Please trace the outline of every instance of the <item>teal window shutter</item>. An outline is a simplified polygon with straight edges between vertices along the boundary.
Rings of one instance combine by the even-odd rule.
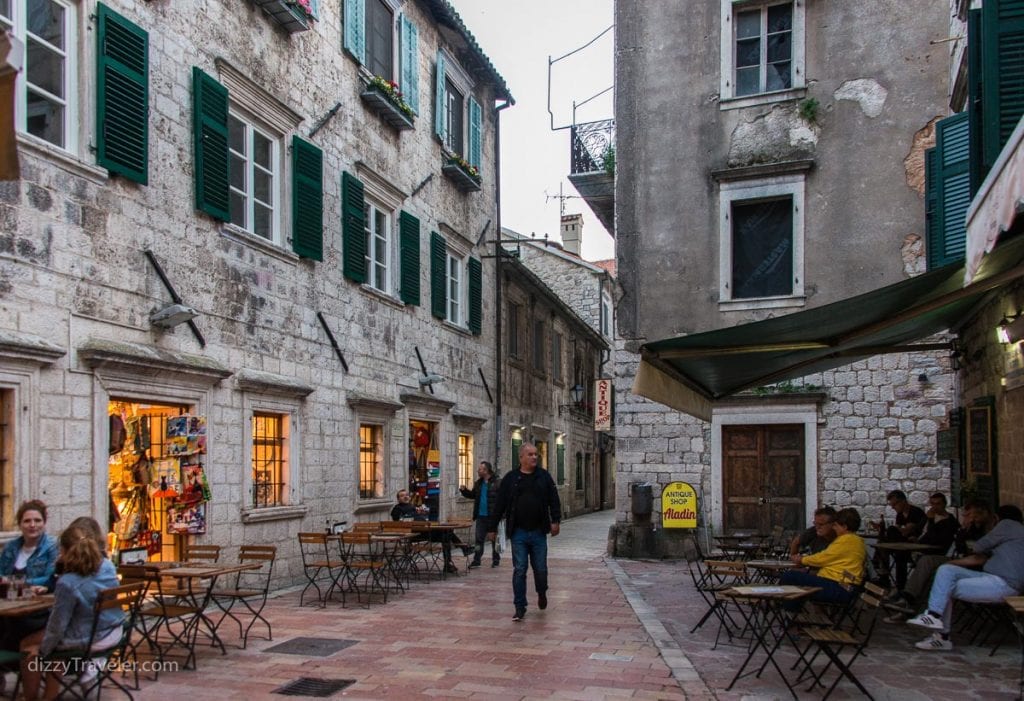
[[[447,317],[446,276],[447,248],[445,239],[436,232],[432,232],[430,243],[431,269],[431,312],[433,316],[443,320]]]
[[[437,136],[444,140],[446,129],[446,75],[445,59],[443,53],[438,50],[436,63],[435,82],[435,132]]]
[[[344,25],[343,37],[344,47],[362,64],[366,64],[365,21],[365,0],[344,0]]]
[[[565,482],[565,444],[558,444],[556,447],[556,470],[557,484],[562,486]]]
[[[195,66],[193,72],[193,116],[195,163],[196,207],[221,221],[229,221],[229,169],[228,146],[228,90],[218,82]]]
[[[966,216],[970,201],[969,146],[969,119],[966,111],[939,121],[936,125],[936,146],[926,158],[926,197],[934,194],[934,208],[931,218],[932,227],[928,232],[927,248],[928,268],[933,269],[964,260],[966,237]],[[933,177],[928,183],[928,174]]]
[[[481,168],[482,146],[482,111],[479,103],[474,98],[470,97],[468,102],[469,104],[469,135],[468,162],[479,170]]]
[[[401,18],[401,66],[400,89],[406,102],[417,115],[419,113],[418,54],[418,29],[408,16],[403,14]]]
[[[982,6],[982,125],[983,167],[986,174],[994,164],[1024,112],[1024,0],[985,0]]]
[[[513,470],[519,468],[519,451],[523,442],[521,438],[517,438],[513,437],[511,441],[511,467]]]
[[[148,183],[148,33],[100,2],[97,8],[97,163],[112,173],[144,185]]]
[[[359,179],[347,172],[342,173],[342,225],[343,275],[354,282],[366,283],[366,255],[364,186]]]
[[[320,0],[310,0],[310,5],[311,15],[315,20],[320,21]]]
[[[982,48],[981,9],[968,11],[967,24],[968,43],[966,48],[968,65],[967,90],[968,94],[967,109],[969,117],[970,157],[969,165],[971,192],[972,196],[977,192],[985,176],[982,118]]]
[[[475,335],[480,335],[482,324],[482,268],[481,261],[476,258],[470,258],[467,263],[468,271],[468,293],[469,297],[468,324],[469,330]]]
[[[399,217],[401,270],[400,275],[400,298],[404,304],[419,306],[421,302],[420,297],[420,222],[418,218],[402,210]]]
[[[938,183],[937,174],[937,149],[933,147],[925,151],[925,226],[926,260],[930,269],[933,256],[931,249],[931,241],[940,239],[937,217]]]
[[[323,262],[323,153],[319,147],[294,136],[292,144],[292,182],[293,198],[292,207],[293,229],[293,251],[301,257]]]

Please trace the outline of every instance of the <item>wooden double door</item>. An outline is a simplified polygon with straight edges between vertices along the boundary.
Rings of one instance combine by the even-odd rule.
[[[728,425],[722,427],[723,463],[723,526],[726,531],[741,529],[769,533],[778,525],[791,532],[805,528],[805,445],[804,424],[780,424],[776,425]]]

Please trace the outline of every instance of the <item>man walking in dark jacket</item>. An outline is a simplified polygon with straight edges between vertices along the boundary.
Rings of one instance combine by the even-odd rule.
[[[513,564],[514,622],[524,619],[527,605],[526,590],[526,573],[528,564],[532,566],[539,610],[547,607],[548,572],[547,567],[547,534],[558,536],[561,521],[560,501],[554,481],[546,470],[537,469],[538,451],[532,443],[524,443],[519,450],[519,468],[504,477],[499,488],[494,514],[490,518],[488,538],[493,540],[500,520],[506,518],[506,530],[511,543]]]
[[[494,512],[497,498],[498,484],[493,468],[488,461],[480,461],[478,468],[478,478],[471,489],[464,487],[460,487],[460,492],[463,496],[474,500],[473,517],[475,521],[474,536],[475,547],[473,559],[469,566],[471,568],[480,567],[490,522],[490,517]],[[496,541],[492,541],[492,568],[500,565],[500,556]]]

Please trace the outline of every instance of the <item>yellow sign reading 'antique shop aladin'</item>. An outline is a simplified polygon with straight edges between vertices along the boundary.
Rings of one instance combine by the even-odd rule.
[[[663,489],[661,501],[662,507],[662,528],[697,528],[697,498],[695,489],[689,484],[684,482],[672,482]]]

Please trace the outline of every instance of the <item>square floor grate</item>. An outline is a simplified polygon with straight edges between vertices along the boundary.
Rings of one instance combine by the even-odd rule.
[[[360,642],[356,640],[304,637],[298,637],[265,649],[264,652],[320,657],[326,657]]]
[[[326,698],[355,683],[356,680],[336,679],[320,679],[303,677],[288,683],[276,689],[271,693],[289,696],[302,696],[320,698]]]

